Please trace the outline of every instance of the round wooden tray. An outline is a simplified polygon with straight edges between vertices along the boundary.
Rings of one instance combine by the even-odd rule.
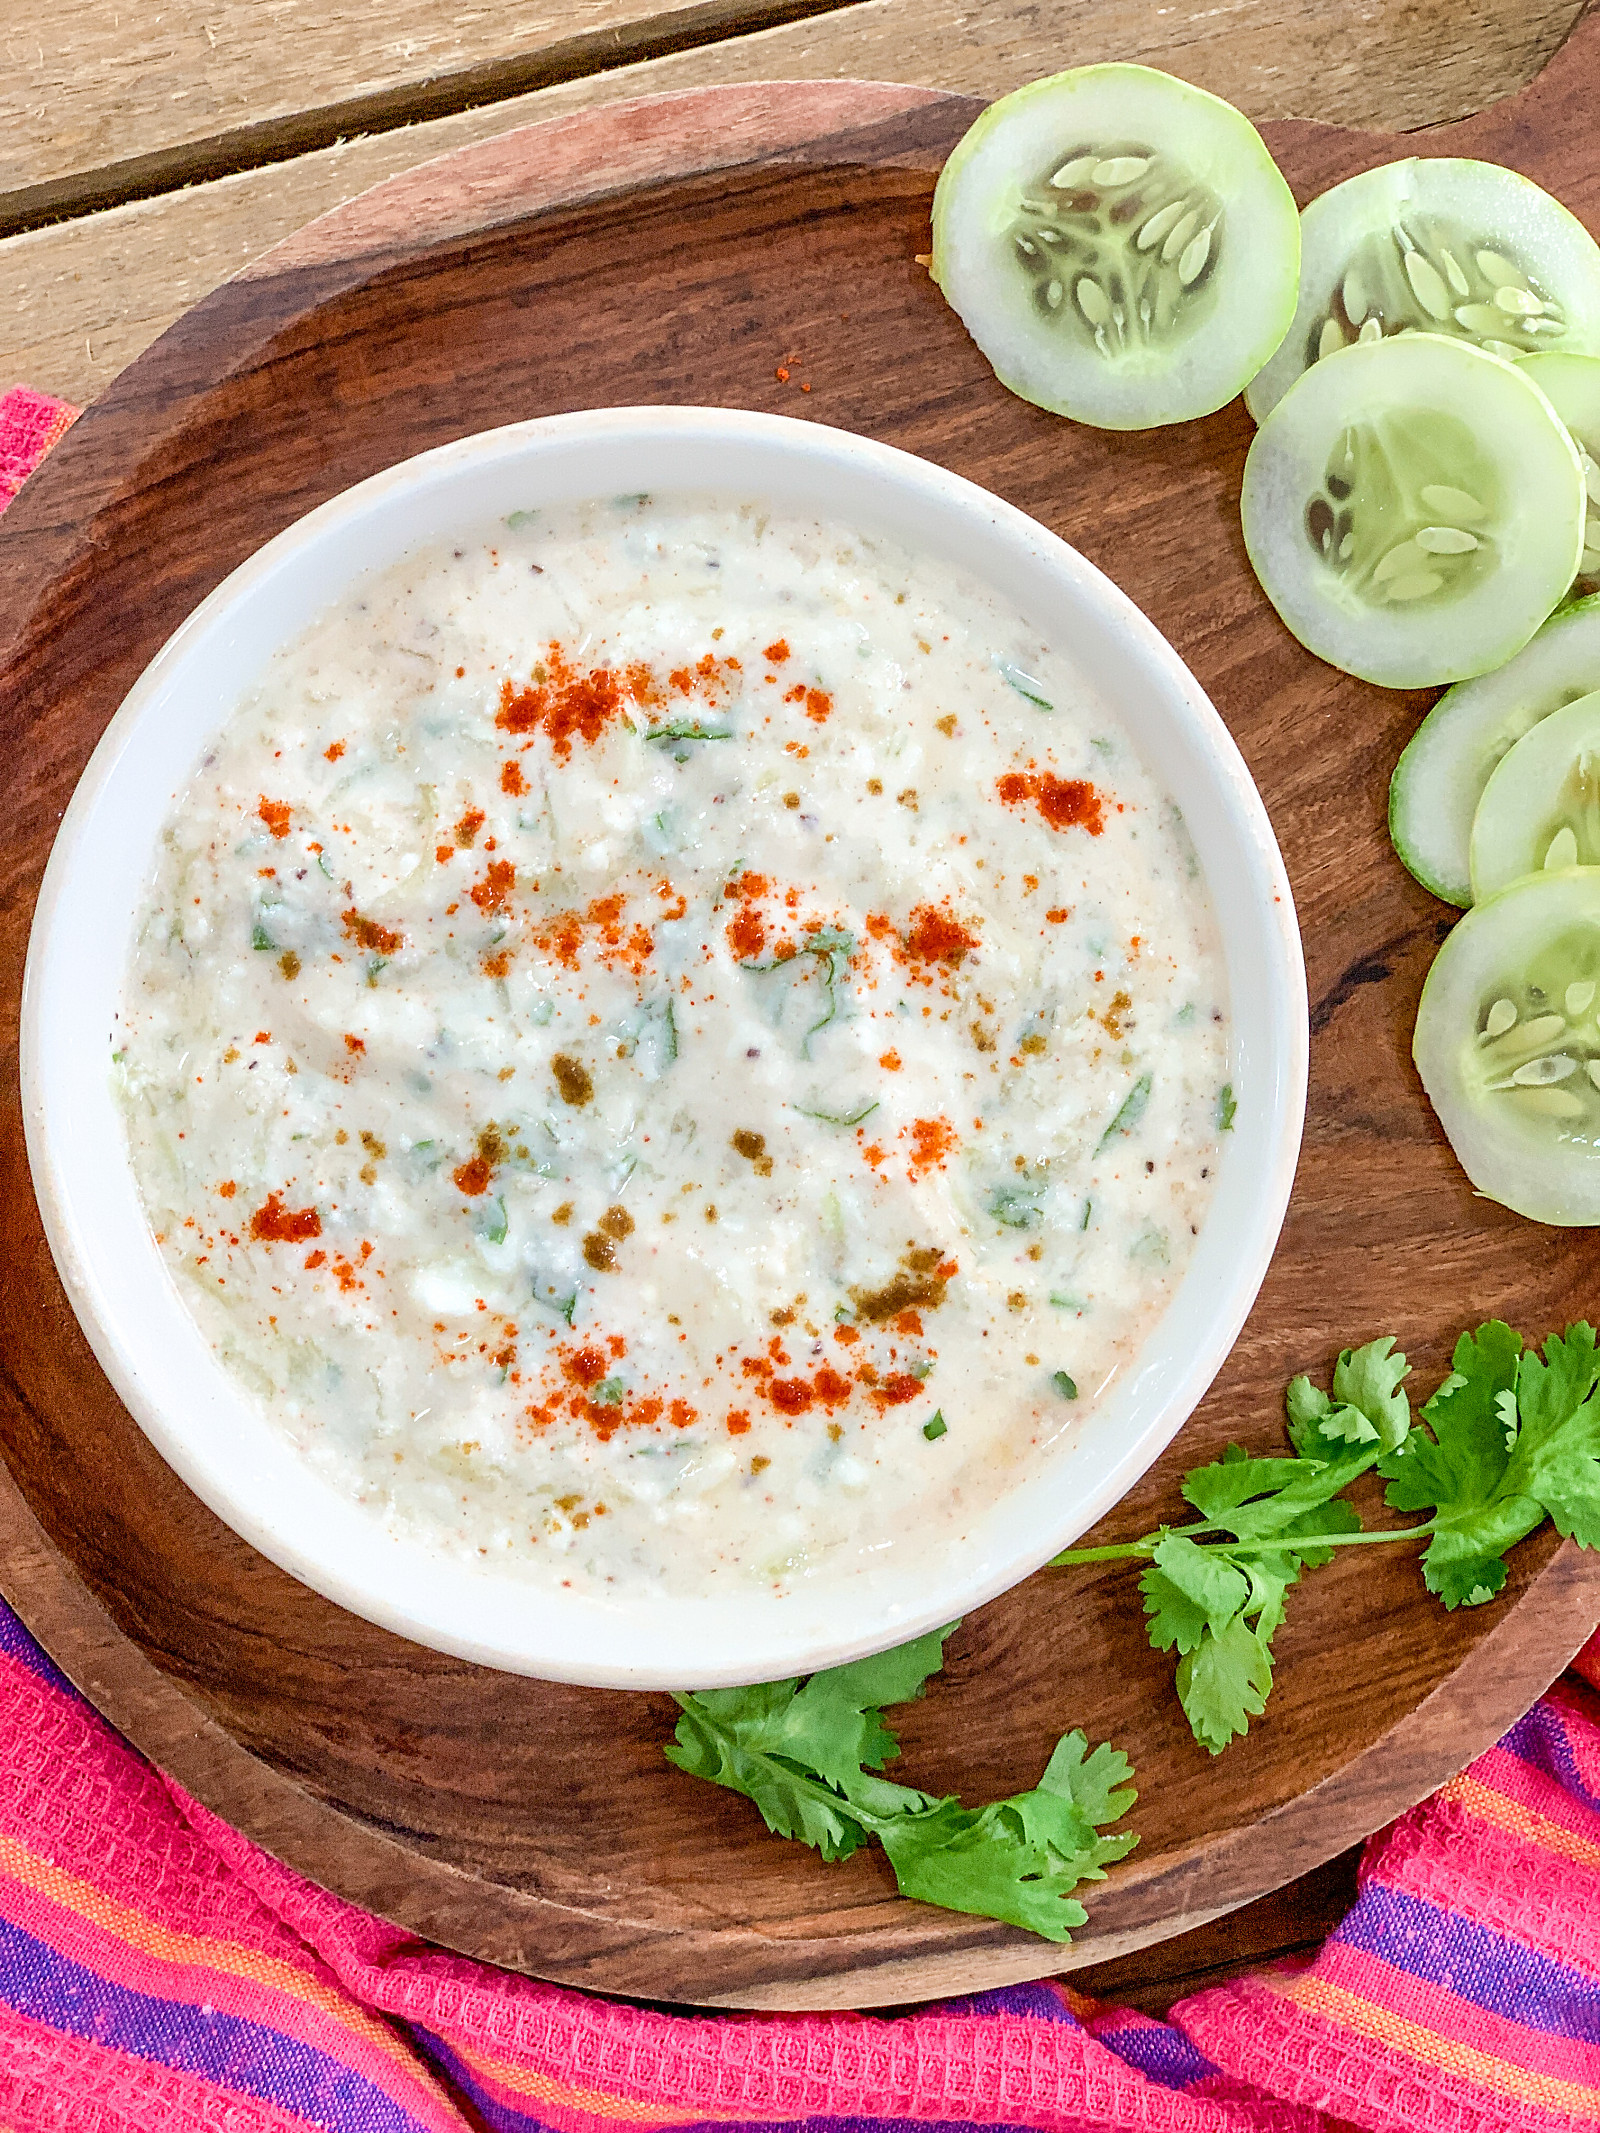
[[[36,1219],[20,1134],[14,1046],[26,930],[44,858],[72,784],[124,690],[193,604],[256,546],[318,502],[396,459],[476,429],[547,411],[652,400],[731,403],[813,417],[895,442],[990,486],[1067,537],[1123,585],[1188,658],[1235,731],[1270,806],[1300,902],[1314,1003],[1311,1108],[1299,1180],[1277,1260],[1236,1351],[1180,1442],[1106,1523],[1102,1537],[1142,1532],[1176,1507],[1176,1477],[1233,1438],[1273,1445],[1285,1379],[1346,1342],[1393,1330],[1429,1379],[1459,1327],[1493,1311],[1538,1334],[1584,1311],[1592,1240],[1531,1227],[1472,1197],[1440,1137],[1408,1061],[1420,979],[1450,919],[1394,862],[1383,828],[1387,774],[1422,702],[1365,688],[1313,662],[1278,628],[1245,563],[1235,505],[1250,425],[1239,407],[1182,430],[1114,437],[1058,422],[1002,392],[919,266],[935,171],[979,107],[955,95],[849,83],[729,88],[606,108],[475,146],[394,180],[307,229],[202,303],[131,367],[61,445],[0,526],[4,650],[3,985],[7,1058],[0,1160],[6,1275],[0,1321],[0,1584],[40,1639],[111,1721],[204,1801],[305,1874],[439,1942],[564,1982],[695,2004],[794,2007],[884,2004],[1020,1979],[1119,1954],[1264,1894],[1404,1809],[1493,1738],[1553,1678],[1600,1614],[1600,1582],[1548,1533],[1518,1549],[1507,1594],[1491,1608],[1446,1615],[1400,1551],[1338,1562],[1292,1600],[1270,1718],[1215,1764],[1191,1742],[1126,1570],[1041,1575],[968,1621],[933,1694],[904,1715],[905,1768],[924,1786],[989,1797],[1030,1784],[1066,1726],[1125,1745],[1139,1769],[1141,1849],[1094,1895],[1092,1923],[1069,1953],[1002,1926],[901,1902],[875,1853],[832,1867],[765,1834],[753,1809],[666,1766],[671,1700],[549,1686],[438,1657],[348,1616],[251,1552],[176,1482],[108,1390],[66,1305]],[[1600,206],[1586,112],[1600,88],[1600,31],[1590,27],[1522,99],[1407,146],[1502,157],[1552,184],[1580,213]],[[1394,152],[1387,139],[1284,124],[1271,141],[1302,196]]]

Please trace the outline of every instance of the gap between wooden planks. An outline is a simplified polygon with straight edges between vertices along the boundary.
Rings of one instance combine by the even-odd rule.
[[[465,10],[441,0],[207,0],[178,0],[154,14],[120,0],[66,0],[50,19],[50,40],[14,30],[0,37],[11,70],[0,82],[0,235],[273,162],[350,138],[444,116],[643,60],[857,4],[862,0],[573,0]]]
[[[1142,0],[861,0],[836,12],[646,61],[258,168],[0,241],[0,389],[20,381],[83,404],[184,310],[283,236],[380,179],[467,142],[596,102],[717,82],[856,77],[917,81],[992,97],[1047,71],[1096,59],[1146,59],[1227,96],[1258,120],[1295,115],[1398,131],[1476,110],[1532,79],[1582,11],[1578,0],[1478,0],[1451,8],[1328,0],[1240,0],[1203,10]],[[213,94],[240,125],[268,113],[261,55],[269,56],[298,93],[324,107],[370,77],[370,47],[306,34],[307,22],[353,19],[354,9],[319,0],[304,16],[291,0],[230,0],[208,20],[240,15],[248,3],[271,28]],[[54,127],[111,148],[155,137],[147,130],[118,131],[105,110],[123,93],[116,55],[132,45],[139,16],[127,0],[74,0],[67,10],[82,68],[99,63],[103,86],[74,90]],[[393,37],[404,40],[406,23],[440,17],[436,0],[395,0]],[[31,32],[3,33],[10,65],[22,66]],[[508,17],[510,29],[551,17],[531,8]],[[598,21],[618,0],[593,0],[581,19]]]

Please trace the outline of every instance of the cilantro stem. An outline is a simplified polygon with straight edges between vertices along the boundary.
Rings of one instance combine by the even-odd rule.
[[[1242,1554],[1279,1552],[1288,1547],[1300,1553],[1305,1550],[1364,1544],[1386,1543],[1428,1537],[1436,1530],[1437,1520],[1430,1520],[1419,1524],[1397,1528],[1315,1535],[1290,1534],[1277,1538],[1266,1538],[1228,1543],[1229,1552]]]
[[[1430,1520],[1416,1525],[1370,1531],[1317,1534],[1296,1533],[1240,1540],[1228,1539],[1217,1543],[1220,1552],[1243,1556],[1283,1553],[1286,1549],[1298,1552],[1349,1545],[1388,1543],[1426,1538],[1437,1530],[1438,1520]],[[1139,1542],[1064,1551],[1049,1561],[1050,1568],[1119,1560],[1152,1558],[1163,1534],[1155,1534]],[[1184,1539],[1225,1530],[1213,1522],[1165,1530]]]

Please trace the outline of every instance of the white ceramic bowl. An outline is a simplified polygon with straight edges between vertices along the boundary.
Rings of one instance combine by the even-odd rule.
[[[350,1610],[431,1647],[528,1674],[614,1687],[693,1687],[786,1677],[890,1646],[982,1603],[1032,1572],[1111,1508],[1181,1428],[1227,1355],[1260,1286],[1285,1213],[1304,1116],[1308,1037],[1304,972],[1290,888],[1261,799],[1227,730],[1195,680],[1151,622],[1074,550],[996,497],[917,457],[814,423],[716,409],[638,408],[555,416],[471,437],[392,467],[310,513],[233,573],[198,607],[148,667],[108,727],[66,812],[46,874],[31,937],[23,1007],[22,1074],[29,1155],[49,1240],[76,1314],[117,1392],[172,1468],[219,1516],[276,1563]],[[657,493],[711,487],[855,523],[894,536],[993,583],[1040,632],[1067,642],[1159,780],[1181,800],[1220,924],[1232,1010],[1230,1075],[1239,1103],[1202,1233],[1170,1307],[1102,1403],[1054,1454],[1043,1478],[1003,1499],[946,1552],[886,1572],[858,1571],[777,1598],[757,1591],[716,1599],[611,1599],[550,1590],[397,1540],[310,1470],[215,1357],[172,1282],[141,1210],[110,1070],[110,1029],[161,825],[211,735],[278,645],[293,639],[359,575],[456,530],[470,532],[540,495],[553,504],[643,488]]]

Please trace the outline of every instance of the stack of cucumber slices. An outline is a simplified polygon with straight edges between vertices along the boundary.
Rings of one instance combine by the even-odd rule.
[[[1322,660],[1371,683],[1404,689],[1451,684],[1401,757],[1390,793],[1395,849],[1425,888],[1470,912],[1447,938],[1423,991],[1413,1048],[1423,1084],[1477,1191],[1543,1223],[1600,1226],[1600,246],[1566,209],[1526,177],[1494,164],[1453,158],[1398,160],[1332,187],[1301,214],[1255,127],[1221,100],[1146,67],[1102,64],[1044,79],[990,106],[950,156],[934,194],[932,275],[1005,386],[1047,410],[1110,430],[1156,427],[1214,413],[1242,392],[1257,424],[1240,495],[1245,546],[1265,594],[1293,634]]]

